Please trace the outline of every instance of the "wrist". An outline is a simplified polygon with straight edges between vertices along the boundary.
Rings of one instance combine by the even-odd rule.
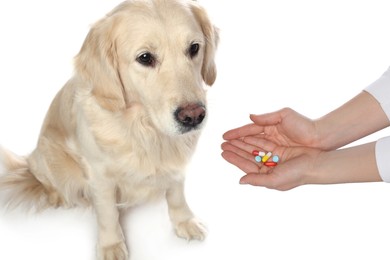
[[[307,183],[314,184],[332,184],[345,183],[368,182],[381,181],[376,164],[375,153],[375,142],[347,148],[329,151],[321,151],[312,159],[313,163],[307,177]]]
[[[336,121],[331,120],[326,116],[325,116],[313,121],[315,129],[314,133],[313,148],[319,149],[325,151],[329,151],[340,148],[342,146],[350,142],[348,134],[348,130],[352,130],[347,127],[343,127],[339,120],[334,120]]]
[[[330,135],[330,132],[325,130],[329,130],[329,126],[326,126],[324,121],[323,121],[321,117],[320,119],[314,120],[314,133],[312,143],[312,147],[317,149],[324,150],[330,150],[332,146],[331,143],[332,139]]]
[[[323,162],[327,160],[325,158],[327,153],[328,152],[319,150],[313,149],[313,152],[305,155],[305,161],[309,163],[307,163],[307,167],[306,174],[304,174],[303,180],[304,184],[320,184],[322,181],[323,164]]]

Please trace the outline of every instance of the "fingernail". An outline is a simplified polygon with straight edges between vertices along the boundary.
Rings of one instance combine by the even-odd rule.
[[[239,184],[244,185],[249,184],[244,180],[240,179],[240,180]]]

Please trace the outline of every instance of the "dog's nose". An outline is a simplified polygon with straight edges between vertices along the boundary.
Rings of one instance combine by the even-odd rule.
[[[179,107],[175,112],[175,117],[178,122],[184,127],[187,129],[191,129],[202,123],[202,122],[206,115],[206,110],[204,106],[203,105],[195,104],[191,104],[181,107]]]

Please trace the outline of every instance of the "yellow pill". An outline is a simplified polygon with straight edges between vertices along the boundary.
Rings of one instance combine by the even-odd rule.
[[[272,155],[272,154],[273,153],[269,152],[264,156],[262,157],[262,161],[263,163],[267,161]]]

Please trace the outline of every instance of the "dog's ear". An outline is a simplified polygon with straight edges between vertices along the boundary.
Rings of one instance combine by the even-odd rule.
[[[202,75],[204,80],[207,85],[211,86],[215,81],[217,74],[216,66],[214,60],[217,47],[219,39],[219,35],[218,30],[211,22],[206,12],[202,7],[198,5],[196,1],[191,1],[191,9],[196,19],[201,27],[206,40],[205,53],[204,59],[202,67]]]
[[[76,72],[85,80],[90,84],[91,92],[96,99],[100,106],[110,111],[117,111],[126,107],[126,104],[123,85],[120,78],[118,57],[117,52],[115,19],[111,16],[107,16],[93,25],[88,34],[78,55],[76,56],[75,61]]]

